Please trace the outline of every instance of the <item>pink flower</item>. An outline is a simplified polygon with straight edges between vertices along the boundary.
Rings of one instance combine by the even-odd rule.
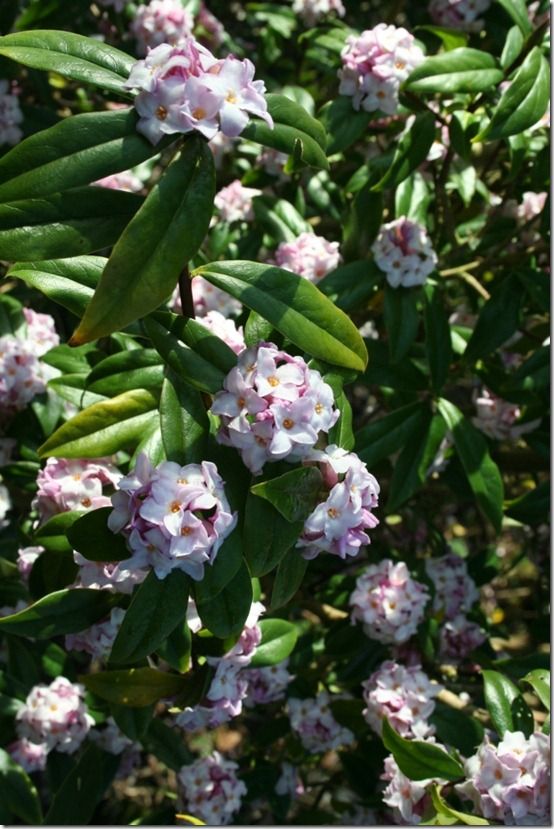
[[[483,21],[479,19],[479,15],[488,10],[491,0],[431,0],[429,7],[429,12],[434,22],[440,26],[459,30],[463,31],[474,32],[480,31],[483,25]]]
[[[179,792],[188,812],[210,825],[225,825],[231,822],[235,813],[240,809],[242,798],[247,792],[245,784],[237,778],[236,772],[239,767],[236,763],[226,760],[215,750],[211,755],[199,759],[190,765],[183,766],[177,777]]]
[[[227,319],[217,311],[210,311],[205,315],[197,320],[213,334],[222,340],[238,355],[246,346],[244,339],[244,335],[242,326],[237,326],[232,319]]]
[[[0,145],[6,144],[13,145],[17,144],[23,136],[22,130],[19,125],[23,122],[23,114],[20,107],[18,97],[11,89],[8,80],[2,79],[0,82]]]
[[[49,750],[45,743],[38,743],[32,742],[26,738],[22,738],[10,744],[6,749],[14,761],[20,765],[27,773],[31,773],[45,770],[46,766],[47,757]]]
[[[338,724],[331,711],[330,704],[331,699],[327,691],[322,691],[313,699],[300,699],[292,698],[288,700],[288,711],[292,729],[297,733],[305,749],[311,753],[317,753],[332,750],[344,745],[350,745],[356,739],[350,730]]]
[[[248,707],[258,704],[266,704],[283,699],[288,685],[293,679],[288,670],[288,659],[277,664],[260,668],[250,668],[243,673],[248,683],[247,696],[245,703]]]
[[[222,189],[216,194],[214,202],[220,214],[222,220],[229,222],[242,221],[250,221],[254,218],[252,199],[260,195],[262,191],[258,189],[246,187],[241,184],[240,180],[236,179],[230,184]]]
[[[293,272],[315,283],[329,273],[337,268],[341,260],[338,242],[330,242],[321,237],[309,232],[304,232],[298,236],[294,242],[283,242],[279,244],[275,253],[275,260],[277,265]]]
[[[477,623],[469,621],[462,613],[440,625],[440,657],[445,660],[458,662],[469,656],[475,649],[486,641],[486,634]]]
[[[125,171],[120,173],[112,174],[93,182],[94,185],[110,189],[120,190],[128,192],[139,193],[143,188],[143,183],[135,174],[130,171]]]
[[[25,318],[27,330],[25,339],[33,345],[35,356],[40,357],[60,343],[60,339],[55,329],[54,319],[50,315],[38,313],[30,308],[23,308],[23,313]]]
[[[222,290],[214,286],[202,277],[197,276],[192,279],[192,293],[196,318],[203,318],[211,311],[216,311],[224,317],[227,318],[235,316],[242,310],[242,304],[238,301]],[[171,298],[170,305],[171,309],[177,313],[182,313],[182,308],[179,289],[177,286]]]
[[[431,804],[431,798],[427,791],[427,787],[432,783],[444,783],[438,778],[433,778],[414,781],[409,779],[401,772],[392,755],[385,758],[384,771],[380,778],[388,783],[383,793],[383,802],[392,808],[396,824],[415,825],[420,823],[425,812]],[[434,737],[425,741],[435,744]]]
[[[249,113],[265,121],[269,127],[273,128],[273,121],[267,110],[267,104],[265,100],[265,85],[263,81],[254,81],[255,68],[251,61],[247,59],[241,61],[233,55],[229,55],[222,61],[211,67],[208,73],[202,78],[202,82],[217,95],[221,102],[219,110],[220,127],[222,132],[229,137],[238,137],[249,121]]]
[[[477,416],[472,419],[473,424],[488,437],[495,440],[504,440],[515,441],[522,435],[534,430],[539,424],[541,420],[534,420],[523,423],[518,422],[522,414],[520,407],[516,404],[505,401],[486,388],[482,388],[481,393],[473,395],[477,412]]]
[[[293,4],[292,9],[294,13],[301,16],[306,26],[314,27],[322,18],[332,14],[340,17],[344,16],[346,11],[341,0],[293,0]]]
[[[86,559],[74,550],[73,557],[79,568],[74,588],[103,589],[118,593],[131,594],[137,584],[139,584],[145,579],[148,572],[146,569],[127,569],[128,559],[121,562],[97,562]]]
[[[179,0],[151,0],[147,5],[139,5],[131,25],[131,32],[137,40],[140,54],[146,55],[148,50],[165,43],[175,46],[182,40],[191,34],[194,24],[194,19],[192,15]]]
[[[407,667],[389,660],[385,662],[362,684],[366,706],[363,713],[367,721],[377,734],[381,734],[383,717],[386,717],[395,731],[406,738],[424,739],[435,731],[428,721],[435,708],[434,699],[442,689],[437,683],[431,682],[419,665]]]
[[[425,228],[417,222],[402,217],[382,226],[376,239],[371,248],[376,263],[381,270],[385,272],[389,284],[394,288],[401,286],[408,287],[424,284],[428,275],[435,269],[438,259],[432,247]]]
[[[452,619],[460,613],[469,611],[474,603],[478,600],[479,594],[474,581],[468,573],[466,561],[454,553],[450,552],[437,559],[426,559],[425,564],[425,570],[435,586],[435,595],[433,601],[433,611],[443,611],[447,619]]]
[[[40,523],[43,523],[54,515],[68,511],[84,511],[112,505],[110,498],[104,494],[104,487],[116,485],[121,477],[119,470],[110,463],[109,459],[89,460],[54,458],[49,458],[37,477],[37,492],[31,506],[38,511]]]
[[[417,627],[422,620],[425,606],[430,598],[426,586],[412,579],[404,562],[393,563],[390,559],[385,559],[376,565],[369,565],[356,582],[356,588],[351,595],[350,602],[353,608],[351,615],[352,621],[362,621],[364,631],[369,637],[385,644],[400,644],[407,641],[416,631]]]
[[[55,749],[64,753],[75,753],[86,737],[95,720],[88,714],[83,698],[85,690],[82,685],[72,683],[64,677],[58,677],[49,686],[43,685],[34,686],[16,716],[18,737],[30,740],[31,742],[45,744],[49,750]]]
[[[37,559],[45,550],[43,546],[30,546],[23,548],[19,548],[18,551],[17,565],[19,572],[24,580],[28,579],[34,563]]]
[[[0,337],[0,418],[12,417],[15,413],[24,409],[36,395],[46,390],[46,376],[42,366],[36,354],[34,343],[8,334]]]
[[[83,651],[89,654],[96,659],[102,659],[108,657],[126,612],[122,609],[117,607],[112,609],[109,618],[93,625],[89,628],[81,632],[73,634],[66,635],[65,640],[65,646],[67,650],[79,651]]]

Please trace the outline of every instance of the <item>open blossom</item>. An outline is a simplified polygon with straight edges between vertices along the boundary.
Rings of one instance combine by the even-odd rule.
[[[215,196],[214,202],[215,206],[219,212],[222,220],[229,222],[242,221],[249,221],[254,218],[253,207],[253,199],[261,194],[261,190],[243,186],[240,180],[236,179],[227,186],[222,188]]]
[[[519,424],[518,421],[522,413],[518,405],[502,399],[486,388],[483,388],[479,394],[475,396],[475,403],[477,414],[472,420],[473,424],[488,437],[495,440],[516,440],[522,435],[533,430],[538,426],[540,421],[535,420]]]
[[[426,586],[412,579],[404,562],[395,563],[389,559],[384,559],[378,564],[369,566],[356,580],[356,588],[351,595],[350,602],[353,608],[351,615],[352,621],[362,621],[365,634],[369,637],[385,644],[400,644],[407,641],[416,631],[418,625],[422,621],[425,607],[430,597]]]
[[[445,782],[433,778],[414,781],[405,776],[400,770],[393,756],[389,755],[385,760],[384,771],[380,778],[388,783],[383,793],[383,802],[392,808],[396,823],[408,825],[416,825],[420,823],[425,812],[431,804],[431,797],[426,788],[432,783]],[[433,739],[427,741],[435,743]]]
[[[28,774],[38,771],[44,771],[46,767],[47,756],[49,752],[48,747],[45,743],[38,743],[32,742],[26,738],[22,738],[10,744],[6,749],[14,761],[20,765]]]
[[[143,453],[133,470],[119,481],[117,490],[112,496],[113,510],[108,519],[108,526],[114,532],[123,532],[133,555],[123,563],[129,569],[152,567],[158,578],[163,579],[174,569],[182,570],[196,580],[203,578],[205,564],[212,564],[222,543],[235,527],[237,516],[231,512],[222,481],[214,464],[210,462],[181,466],[177,463],[166,461],[154,468]]]
[[[244,339],[243,326],[237,326],[234,320],[225,317],[217,311],[210,311],[204,316],[199,318],[198,322],[206,328],[213,334],[222,340],[238,355],[246,346]]]
[[[37,559],[45,550],[43,546],[30,546],[23,548],[19,548],[17,555],[17,567],[19,572],[23,579],[28,579],[34,563]]]
[[[435,708],[435,698],[442,689],[437,683],[431,682],[419,665],[407,667],[387,659],[362,685],[364,690],[363,695],[367,707],[362,711],[367,721],[377,734],[381,734],[383,717],[386,717],[391,725],[402,737],[409,738],[424,739],[435,731],[428,721]]]
[[[292,8],[293,12],[301,17],[307,26],[315,26],[319,20],[328,15],[333,14],[342,17],[345,15],[345,9],[342,0],[293,0],[293,4]]]
[[[483,22],[479,17],[482,13],[487,12],[492,0],[431,0],[429,7],[430,16],[437,25],[462,31],[475,32],[482,28]]]
[[[108,459],[92,460],[48,458],[44,469],[40,470],[37,477],[37,492],[32,503],[33,508],[38,511],[40,522],[43,523],[54,515],[69,511],[84,511],[112,505],[110,498],[104,494],[104,487],[115,486],[122,475]]]
[[[439,558],[425,560],[425,569],[433,583],[436,591],[433,601],[433,610],[443,612],[447,619],[452,619],[460,613],[469,611],[480,596],[474,581],[468,573],[466,561],[454,553],[450,552]]]
[[[78,633],[65,635],[65,646],[67,650],[79,651],[83,651],[90,654],[93,658],[98,659],[104,658],[109,654],[125,615],[125,610],[116,607],[112,609],[109,618],[93,625],[89,628]]]
[[[366,464],[361,461],[355,453],[350,453],[332,444],[324,452],[314,451],[309,458],[319,461],[325,483],[329,488],[328,497],[313,510],[306,520],[297,546],[303,550],[302,554],[304,558],[313,559],[321,552],[327,552],[343,558],[357,555],[361,547],[370,543],[370,539],[366,531],[375,527],[379,522],[371,511],[378,505],[379,485],[374,476],[368,472]]]
[[[407,287],[424,284],[428,276],[435,268],[438,260],[425,229],[422,225],[405,217],[401,217],[382,226],[376,239],[371,248],[376,263],[381,270],[385,272],[387,280],[392,287],[396,288],[400,286]]]
[[[465,658],[486,641],[486,634],[478,624],[467,619],[462,613],[455,617],[442,623],[440,630],[439,654],[442,660],[457,662]]]
[[[233,297],[210,283],[202,277],[198,276],[193,278],[191,284],[195,315],[198,319],[204,317],[211,311],[216,311],[226,318],[238,315],[242,308],[242,304]],[[171,309],[178,313],[182,313],[182,308],[180,294],[178,285],[171,298],[170,305]]]
[[[297,733],[305,749],[312,754],[331,750],[353,743],[355,738],[351,731],[337,723],[330,708],[330,695],[325,691],[321,691],[314,699],[304,699],[290,698],[287,705],[292,729]]]
[[[72,683],[64,677],[58,677],[49,685],[35,685],[16,715],[18,737],[37,743],[45,743],[49,750],[55,749],[64,753],[74,753],[80,746],[94,723],[83,700],[85,690],[82,685]]]
[[[194,18],[190,11],[186,9],[180,0],[152,0],[146,5],[139,5],[130,27],[132,35],[136,38],[140,54],[146,55],[148,50],[165,43],[174,46],[191,34],[194,24]]]
[[[294,677],[288,672],[288,659],[274,665],[260,668],[249,668],[244,674],[248,683],[246,705],[251,706],[258,704],[266,704],[283,699],[288,685]]]
[[[143,188],[143,183],[131,170],[109,175],[92,183],[95,185],[110,189],[121,190],[126,192],[139,193]]]
[[[242,798],[247,792],[246,786],[237,776],[238,765],[232,761],[226,760],[216,751],[210,755],[199,759],[190,765],[183,766],[177,776],[178,788],[188,813],[210,825],[225,825],[231,822],[235,813],[240,809]]]
[[[21,139],[23,135],[20,125],[23,120],[23,114],[20,107],[18,96],[11,89],[8,80],[2,79],[0,82],[0,145],[6,144],[13,145],[17,144]]]
[[[363,31],[361,35],[352,35],[347,38],[346,45],[341,54],[343,67],[339,72],[340,85],[339,94],[352,97],[352,103],[355,110],[363,109],[369,112],[379,111],[387,115],[395,115],[398,107],[398,92],[400,85],[424,58],[423,52],[416,44],[414,38],[406,29],[381,23],[372,29]]]
[[[272,128],[273,121],[267,110],[264,81],[254,80],[255,67],[249,59],[239,60],[232,54],[218,61],[211,52],[191,37],[186,37],[175,46],[165,42],[150,50],[146,58],[134,64],[126,84],[126,88],[138,90],[135,106],[140,117],[137,128],[153,144],[157,144],[164,135],[197,131],[210,141],[220,129],[228,137],[237,137],[245,128],[251,115],[261,118]]]
[[[498,746],[493,746],[486,737],[476,754],[466,760],[465,765],[467,780],[455,787],[461,798],[471,800],[477,813],[490,820],[497,821],[503,825],[550,825],[550,737],[542,733],[534,733],[527,739],[521,731],[511,732],[507,731]]]
[[[337,268],[341,260],[338,242],[330,242],[322,237],[310,232],[303,232],[293,242],[281,242],[275,251],[275,260],[277,265],[293,272],[315,283],[332,271]]]
[[[292,357],[271,343],[263,343],[240,352],[236,367],[231,370],[223,382],[224,389],[216,394],[210,411],[221,418],[221,427],[218,436],[219,442],[236,448],[240,453],[244,463],[254,475],[259,475],[266,462],[305,456],[317,441],[321,432],[328,432],[338,418],[339,412],[335,406],[332,388],[324,382],[319,371],[309,369],[302,357]]]
[[[79,568],[74,586],[75,588],[103,589],[118,593],[131,594],[136,585],[144,581],[148,573],[148,569],[129,568],[129,559],[119,562],[98,562],[89,560],[74,550],[73,557]]]

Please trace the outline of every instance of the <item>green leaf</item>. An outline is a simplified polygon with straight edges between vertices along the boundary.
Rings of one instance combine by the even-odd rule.
[[[296,542],[303,528],[303,520],[299,520],[292,523],[284,518],[271,503],[249,492],[247,496],[244,517],[244,555],[253,576],[260,577],[268,573],[276,567],[288,551]]]
[[[75,521],[82,517],[83,513],[78,511],[70,511],[65,513],[61,513],[53,516],[40,527],[36,531],[34,537],[35,542],[44,547],[46,551],[59,552],[71,552],[73,549],[67,538],[67,531]]]
[[[520,28],[516,25],[509,29],[502,51],[500,59],[500,63],[503,69],[506,69],[517,59],[521,52],[524,44],[524,39]]]
[[[129,351],[123,351],[110,355],[96,364],[88,376],[87,385],[88,390],[107,397],[112,397],[123,392],[141,388],[145,389],[161,387],[163,380],[163,366],[157,352],[153,349],[136,348]]]
[[[95,404],[80,412],[70,420],[57,429],[54,433],[38,450],[41,457],[90,458],[107,456],[138,443],[154,419],[157,419],[157,399],[150,391],[137,389]]]
[[[45,550],[33,564],[29,577],[29,590],[34,600],[63,589],[73,584],[78,572],[78,567],[73,558],[72,550],[61,551]]]
[[[85,254],[113,245],[126,225],[143,202],[141,196],[98,186],[78,188],[40,198],[9,202],[0,206],[0,259],[20,261]]]
[[[286,473],[280,476],[254,485],[250,488],[253,494],[270,502],[287,521],[293,522],[305,520],[310,514],[318,503],[320,492],[323,486],[323,481],[320,471],[315,467],[302,467]]]
[[[44,821],[44,825],[66,825],[71,826],[75,820],[75,809],[78,802],[79,818],[86,825],[92,820],[96,807],[114,778],[120,762],[121,757],[101,750],[95,744],[89,744],[75,765],[68,773],[59,789],[55,793],[49,810]]]
[[[452,352],[449,322],[445,312],[440,292],[437,287],[427,284],[424,289],[425,301],[424,321],[425,325],[425,347],[430,370],[432,387],[435,392],[439,392],[446,381],[452,356]]]
[[[446,426],[440,415],[431,416],[428,411],[424,411],[420,420],[413,425],[413,431],[395,462],[391,480],[387,511],[393,512],[419,489],[425,481],[430,467],[435,458],[446,431]]]
[[[385,174],[377,184],[373,185],[372,191],[380,191],[386,188],[394,188],[411,174],[426,158],[436,135],[435,117],[434,113],[425,112],[416,116],[413,124],[402,135],[396,147],[392,161]]]
[[[497,106],[494,111],[489,126],[472,141],[481,141],[485,138],[490,141],[518,134],[531,127],[537,123],[547,109],[550,91],[550,72],[549,65],[540,48],[535,46],[527,56],[509,87],[503,93]]]
[[[494,726],[501,739],[507,731],[522,731],[528,738],[534,729],[534,718],[517,687],[505,675],[493,670],[483,670],[482,674],[484,685],[484,693],[486,706]]]
[[[283,95],[271,93],[266,96],[269,112],[275,122],[273,130],[262,120],[252,118],[241,134],[241,137],[294,156],[306,164],[315,168],[329,169],[325,151],[327,139],[325,131],[320,122],[308,114],[304,108]]]
[[[339,418],[333,427],[329,430],[328,437],[329,444],[334,444],[350,452],[354,447],[355,441],[352,428],[353,422],[353,416],[351,404],[345,392],[342,388],[339,393],[335,398],[335,403],[340,410],[340,414]]]
[[[8,277],[21,279],[28,285],[40,291],[50,299],[66,308],[79,317],[83,315],[86,308],[91,299],[104,266],[107,260],[102,257],[88,256],[65,259],[27,262],[23,264],[17,263],[12,266],[7,273]]]
[[[200,393],[185,383],[174,372],[169,372],[163,382],[160,404],[160,419],[162,439],[167,459],[180,464],[199,463],[205,458],[205,450],[209,427],[209,420]]]
[[[382,194],[374,192],[370,181],[356,193],[343,226],[343,240],[341,248],[345,259],[363,259],[378,234],[382,221],[384,204]],[[378,275],[382,280],[382,273],[373,262],[366,260],[362,263],[350,263],[338,268],[321,282],[327,281],[324,288],[320,282],[319,288],[328,294],[327,289],[333,282],[337,282],[341,273],[345,274],[347,268],[362,264],[368,273],[364,279],[356,281],[352,303],[349,297],[347,306],[342,298],[339,306],[345,310],[357,309],[366,298],[371,295],[373,288],[373,276]],[[366,287],[367,293],[363,292]]]
[[[184,688],[184,677],[160,671],[147,667],[122,670],[110,670],[79,676],[79,680],[93,693],[109,702],[131,707],[144,707],[152,704],[163,698],[176,696]]]
[[[438,815],[441,817],[453,818],[456,824],[471,825],[490,825],[488,821],[483,818],[460,812],[450,807],[440,795],[440,788],[436,785],[431,785],[431,796],[433,805],[437,811]]]
[[[532,25],[529,19],[529,16],[525,0],[496,0],[501,5],[511,18],[519,27],[524,35],[528,35],[532,30]]]
[[[129,97],[130,93],[123,88],[135,61],[132,56],[118,50],[99,40],[65,31],[45,30],[32,30],[9,34],[0,38],[0,54],[31,68],[54,72],[72,80],[93,84],[103,89]]]
[[[371,114],[363,110],[355,111],[352,105],[352,100],[350,96],[339,95],[332,101],[326,104],[320,111],[318,116],[326,130],[328,136],[327,151],[329,155],[343,152],[362,137],[366,131],[371,118]]]
[[[517,330],[520,322],[523,294],[522,288],[516,277],[508,275],[492,293],[490,298],[483,307],[464,353],[464,359],[472,362],[487,355],[500,346]]]
[[[533,526],[547,522],[550,511],[550,483],[546,481],[541,483],[534,489],[527,492],[521,497],[510,502],[509,508],[505,511],[507,516],[517,521]]]
[[[186,621],[183,623],[178,624],[165,640],[156,648],[156,654],[169,664],[172,668],[180,673],[186,673],[190,668],[192,642],[191,631]]]
[[[404,216],[412,220],[425,224],[427,217],[428,206],[431,199],[431,195],[428,183],[424,177],[420,172],[415,172],[401,183],[397,189],[395,195],[395,213],[396,217]]]
[[[302,557],[301,552],[295,548],[291,548],[285,555],[279,563],[272,590],[270,608],[273,610],[287,604],[297,591],[303,580],[308,565],[308,561]]]
[[[186,616],[189,588],[189,578],[183,571],[175,570],[163,579],[159,579],[153,569],[144,581],[135,591],[113,645],[109,661],[116,663],[125,663],[136,662],[152,654]]]
[[[417,307],[417,302],[421,292],[416,288],[393,288],[387,283],[385,287],[384,314],[385,326],[388,338],[390,358],[392,363],[398,363],[407,355],[416,336],[419,328],[420,319]]]
[[[169,727],[160,719],[156,717],[152,721],[142,740],[143,745],[148,752],[154,755],[173,771],[179,772],[182,767],[193,762],[193,757],[186,747],[182,735],[175,729]]]
[[[126,736],[135,741],[140,741],[148,730],[150,726],[155,709],[154,705],[141,708],[131,708],[114,704],[110,704],[110,711],[116,723]]]
[[[460,92],[474,93],[488,91],[503,80],[503,73],[498,67],[497,61],[492,55],[480,50],[462,47],[444,53],[436,56],[428,57],[417,67],[412,72],[404,83],[403,88],[411,92],[427,94],[437,93],[444,95]]]
[[[393,755],[396,762],[401,771],[411,780],[422,780],[430,778],[439,778],[454,781],[464,777],[464,769],[462,764],[444,750],[433,744],[415,740],[408,740],[400,736],[390,725],[386,717],[383,720],[382,740],[385,746]]]
[[[532,686],[535,692],[546,709],[550,712],[550,672],[544,669],[535,669],[522,678],[521,682],[526,682]]]
[[[390,413],[368,424],[359,431],[356,436],[356,451],[360,458],[371,468],[380,460],[394,453],[406,443],[416,426],[422,419],[422,415],[427,409],[418,401],[399,408]]]
[[[470,757],[475,753],[483,741],[484,735],[484,728],[478,720],[461,711],[442,703],[438,699],[435,708],[428,721],[435,727],[438,740],[442,743],[455,748],[465,757]]]
[[[95,294],[71,340],[71,344],[81,344],[112,333],[154,310],[168,297],[176,284],[180,273],[198,250],[209,228],[215,192],[215,173],[212,153],[202,138],[194,136],[187,139],[179,155],[169,166],[149,193],[144,203],[128,225],[115,246],[101,277]]]
[[[0,800],[11,813],[27,825],[40,825],[42,821],[42,811],[38,793],[32,781],[25,771],[18,765],[4,749],[0,749]]]
[[[497,465],[490,456],[485,438],[463,415],[457,407],[449,401],[442,398],[438,400],[438,409],[448,428],[452,432],[456,450],[478,503],[497,531],[500,532],[503,514],[502,508],[504,494],[502,477]]]
[[[108,527],[107,523],[109,516],[113,511],[112,507],[103,507],[96,509],[91,509],[70,525],[67,530],[67,537],[73,548],[90,561],[120,561],[129,558],[131,554],[122,535],[112,532]]]
[[[220,592],[214,600],[202,601],[196,593],[198,613],[203,624],[214,636],[224,639],[238,634],[242,629],[251,607],[253,594],[251,581],[247,566],[243,563],[233,578]]]
[[[159,153],[163,146],[159,144],[155,147],[136,131],[138,116],[134,109],[79,114],[64,119],[56,125],[28,137],[0,158],[0,202],[10,202],[45,196],[93,182],[110,174],[126,170]]]
[[[298,633],[294,624],[281,619],[265,619],[258,623],[261,630],[262,638],[250,663],[250,667],[263,667],[278,664],[290,656],[297,642]]]
[[[236,365],[237,356],[230,347],[195,319],[188,319],[182,316],[166,312],[157,311],[151,317],[159,324],[163,326],[172,334],[206,360],[226,375]]]
[[[38,639],[49,639],[55,636],[82,631],[109,614],[111,609],[116,604],[117,597],[100,590],[79,588],[61,590],[44,597],[28,607],[16,613],[0,619],[0,632],[32,637]]]
[[[236,527],[231,534],[226,538],[218,552],[213,564],[205,566],[203,579],[195,584],[195,594],[197,598],[207,603],[215,599],[236,575],[243,563],[242,554],[242,544],[239,531]]]
[[[431,25],[422,25],[415,27],[414,31],[422,30],[430,32],[440,39],[444,47],[445,51],[450,51],[459,47],[463,47],[467,44],[468,38],[468,33],[459,30],[443,27]]]
[[[194,270],[194,275],[201,275],[211,283],[235,297],[269,321],[273,326],[296,345],[310,354],[331,364],[363,371],[367,362],[367,352],[363,340],[350,319],[330,302],[311,282],[288,271],[273,266],[244,261],[214,262]]]

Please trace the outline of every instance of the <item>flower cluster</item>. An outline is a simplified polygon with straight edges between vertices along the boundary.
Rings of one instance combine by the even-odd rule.
[[[197,131],[209,140],[220,130],[227,136],[236,137],[245,129],[250,115],[258,116],[273,128],[273,121],[268,112],[263,81],[254,81],[255,66],[247,59],[241,61],[232,55],[218,61],[209,50],[189,36],[175,47],[164,42],[151,50],[145,59],[133,64],[126,88],[140,90],[134,102],[140,118],[136,128],[156,145],[164,135]]]
[[[129,570],[152,567],[158,578],[163,579],[174,569],[181,569],[197,581],[203,577],[205,563],[213,564],[220,546],[236,525],[237,516],[232,514],[216,466],[210,462],[180,466],[173,462],[163,462],[154,469],[146,456],[141,454],[133,471],[119,481],[117,491],[112,495],[113,510],[108,519],[108,526],[114,532],[124,532],[133,555],[124,563]]]
[[[199,323],[211,311],[216,311],[226,318],[232,317],[240,313],[242,306],[240,302],[222,290],[214,286],[202,277],[198,276],[192,279],[191,284],[195,315]],[[170,306],[176,313],[182,313],[182,306],[178,286],[170,299]]]
[[[479,395],[475,397],[475,403],[477,414],[472,420],[473,424],[488,437],[495,440],[516,440],[522,435],[535,429],[539,422],[535,420],[524,423],[517,423],[522,413],[520,407],[516,404],[503,400],[488,389],[483,387]]]
[[[34,352],[37,357],[41,357],[51,349],[60,344],[60,338],[56,331],[54,320],[50,315],[36,312],[30,308],[23,308],[23,314],[25,319],[26,327],[25,339],[32,344]]]
[[[246,346],[244,338],[243,326],[237,326],[233,319],[227,318],[217,311],[209,311],[206,315],[198,319],[198,322],[210,331],[214,335],[220,338],[224,342],[238,355]]]
[[[89,654],[96,659],[100,659],[104,658],[109,654],[125,615],[125,610],[116,607],[112,609],[109,618],[93,625],[89,628],[79,633],[69,634],[65,636],[65,646],[67,650],[79,651],[83,651]]]
[[[435,588],[435,595],[433,601],[433,610],[443,612],[447,619],[452,619],[460,613],[466,613],[478,599],[479,594],[474,581],[468,573],[466,561],[454,553],[450,552],[438,559],[427,559],[425,563],[425,569]]]
[[[283,699],[287,688],[293,678],[288,670],[288,659],[277,664],[266,667],[248,669],[244,674],[248,683],[245,705],[250,706],[258,704],[268,704]]]
[[[179,0],[152,0],[146,5],[139,5],[130,27],[132,35],[136,38],[140,54],[145,55],[152,49],[164,43],[175,47],[181,40],[186,39],[192,32],[194,24],[194,17]]]
[[[343,67],[339,72],[340,83],[339,94],[351,96],[354,110],[364,109],[369,112],[379,111],[387,115],[395,115],[398,107],[398,92],[400,85],[408,76],[424,59],[424,54],[416,44],[414,37],[405,29],[381,23],[372,29],[363,31],[360,36],[352,35],[347,38],[346,45],[341,54]]]
[[[110,498],[104,494],[104,487],[117,485],[122,475],[108,459],[91,460],[52,458],[47,459],[46,465],[37,475],[37,492],[31,506],[38,511],[40,523],[43,523],[54,515],[69,511],[84,511],[112,505]]]
[[[64,753],[74,753],[80,746],[94,723],[93,719],[88,713],[83,699],[84,686],[72,683],[64,677],[58,677],[49,686],[43,685],[34,686],[16,715],[18,736],[36,743],[44,743],[49,751],[55,749]]]
[[[409,738],[424,739],[435,731],[428,721],[435,708],[435,698],[442,689],[437,683],[431,682],[419,665],[407,667],[387,659],[363,684],[363,695],[367,706],[363,711],[366,720],[377,734],[381,734],[383,717],[387,717],[391,725],[402,737]]]
[[[303,232],[293,242],[281,242],[275,251],[275,260],[277,265],[293,272],[311,281],[316,282],[338,267],[341,260],[338,242],[330,242],[322,237],[310,232]]]
[[[386,275],[388,283],[394,288],[401,286],[408,287],[424,284],[428,276],[435,268],[438,260],[425,229],[422,225],[405,217],[401,217],[382,226],[371,248],[377,265]]]
[[[288,703],[288,711],[292,729],[298,734],[305,749],[312,753],[317,753],[335,749],[341,746],[353,743],[355,738],[351,731],[337,723],[330,708],[330,695],[325,691],[321,691],[315,698],[309,699],[289,698]]]
[[[255,476],[261,473],[265,462],[281,460],[286,458],[297,459],[305,455],[317,442],[320,432],[328,432],[339,417],[331,387],[324,382],[319,372],[309,369],[302,357],[292,357],[271,343],[263,343],[258,346],[246,349],[239,354],[237,366],[230,371],[224,382],[224,390],[217,393],[211,408],[213,414],[220,416],[222,425],[218,434],[218,441],[238,449],[245,464]]]
[[[466,658],[476,648],[483,644],[486,639],[486,634],[477,623],[469,620],[462,613],[447,621],[441,625],[439,639],[439,652],[442,659],[458,662]]]
[[[10,744],[7,748],[7,750],[14,761],[20,765],[27,773],[32,773],[38,771],[43,771],[46,767],[47,757],[49,752],[48,747],[45,743],[36,743],[24,738],[22,738]]]
[[[498,746],[494,746],[486,739],[475,754],[464,763],[468,780],[456,786],[458,793],[472,802],[477,812],[487,818],[505,825],[548,825],[550,814],[550,737],[542,733],[534,733],[527,739],[522,732],[507,731]]]
[[[487,11],[492,0],[431,0],[429,7],[429,12],[433,20],[437,25],[445,27],[464,31],[473,32],[479,31],[482,27],[483,21],[479,19],[479,15]]]
[[[315,26],[321,18],[333,13],[340,17],[344,16],[346,10],[341,0],[293,0],[293,4],[292,9],[295,14],[299,15],[307,26]]]
[[[238,178],[220,190],[215,196],[214,203],[219,213],[222,220],[230,223],[241,221],[250,221],[254,218],[253,203],[254,198],[261,195],[262,191],[256,188],[251,188],[243,185]]]
[[[404,562],[395,563],[389,559],[384,559],[378,564],[369,566],[357,579],[355,589],[351,595],[350,602],[353,608],[351,615],[352,621],[361,621],[368,637],[386,644],[403,644],[416,632],[417,627],[422,620],[425,606],[430,598],[426,586],[412,579]]]
[[[378,505],[379,485],[373,475],[368,472],[367,466],[354,454],[331,444],[324,452],[313,451],[309,459],[319,461],[325,483],[329,488],[329,494],[325,501],[319,504],[306,520],[297,546],[303,549],[303,558],[313,559],[321,552],[327,552],[343,558],[357,555],[361,547],[370,543],[366,530],[374,528],[379,522],[371,511]]]
[[[225,825],[231,822],[234,814],[240,809],[242,798],[247,792],[245,784],[237,778],[238,764],[224,759],[216,750],[209,756],[200,758],[190,765],[184,766],[180,771],[177,778],[180,791],[189,812],[209,825]]]
[[[382,795],[383,802],[392,809],[395,823],[411,825],[416,825],[420,823],[425,812],[431,804],[431,797],[426,788],[432,783],[440,781],[432,778],[415,781],[405,776],[400,770],[393,756],[389,754],[384,763],[384,772],[380,778],[388,783]]]
[[[131,594],[135,586],[143,581],[148,573],[147,569],[140,569],[132,566],[132,561],[126,560],[119,562],[98,562],[89,560],[74,550],[73,557],[79,568],[74,588],[103,589],[118,593]]]
[[[0,145],[6,144],[13,145],[17,144],[21,139],[23,135],[20,125],[23,120],[23,114],[20,107],[18,97],[11,89],[8,81],[3,78],[0,82]]]

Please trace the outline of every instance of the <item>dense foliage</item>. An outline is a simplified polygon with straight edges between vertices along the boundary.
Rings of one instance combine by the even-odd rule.
[[[549,337],[549,75],[548,4],[542,0],[433,0],[429,3],[314,0],[266,3],[98,0],[0,1],[0,325],[0,821],[12,824],[488,824],[549,824]]]

